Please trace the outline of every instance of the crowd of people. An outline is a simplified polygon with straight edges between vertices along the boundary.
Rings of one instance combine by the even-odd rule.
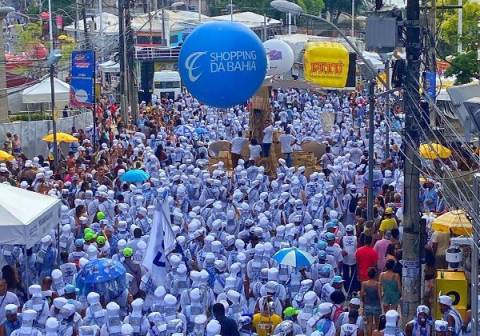
[[[140,104],[140,113],[136,125],[122,123],[116,106],[103,97],[98,104],[96,138],[91,129],[71,131],[79,141],[70,145],[68,154],[58,167],[53,167],[50,155],[27,158],[9,145],[6,149],[15,155],[15,160],[0,164],[0,182],[59,198],[62,203],[60,232],[53,231],[26,252],[19,246],[2,246],[2,279],[0,283],[0,335],[136,335],[254,335],[392,336],[469,335],[469,325],[456,310],[449,295],[438,297],[443,319],[435,320],[432,311],[433,292],[426,287],[425,305],[419,306],[412,322],[401,319],[402,279],[403,160],[401,135],[391,131],[388,149],[385,145],[388,119],[380,101],[375,120],[374,220],[367,220],[368,151],[365,118],[369,103],[363,94],[317,93],[292,89],[271,91],[272,122],[265,125],[263,141],[250,140],[247,132],[249,113],[245,106],[219,111],[202,105],[186,93],[177,99]],[[165,259],[166,276],[159,285],[142,261],[149,246],[154,214],[160,194],[167,195],[176,247]],[[125,287],[113,294],[112,290],[84,292],[80,290],[77,277],[84,267],[101,258],[123,265],[127,272]],[[319,169],[307,176],[305,167],[292,165],[292,155],[304,141],[317,141],[326,145],[325,154],[319,159]],[[426,284],[435,279],[435,267],[443,266],[449,237],[435,232],[425,247],[427,256]],[[421,187],[420,202],[422,211],[441,213],[448,210],[439,185],[428,179]],[[276,262],[271,258],[279,249],[295,247],[314,256],[314,264],[296,269]],[[232,170],[227,170],[224,161],[209,167],[209,143],[224,139],[232,143]],[[274,174],[267,174],[259,159],[271,155],[274,132],[278,132],[282,156]],[[125,183],[121,177],[129,169],[143,169],[151,176],[143,183]],[[336,121],[330,130],[322,123],[322,113],[333,113]],[[250,155],[242,158],[240,149],[249,141]]]

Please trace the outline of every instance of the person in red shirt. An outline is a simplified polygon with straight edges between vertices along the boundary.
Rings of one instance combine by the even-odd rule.
[[[368,275],[368,271],[371,267],[376,268],[377,265],[378,255],[374,248],[372,248],[373,236],[365,236],[365,245],[359,248],[355,253],[356,257],[359,278],[360,282],[366,281],[369,279]]]

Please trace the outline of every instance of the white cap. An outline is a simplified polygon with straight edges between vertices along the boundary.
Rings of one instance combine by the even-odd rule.
[[[444,295],[442,295],[438,297],[438,301],[441,305],[442,304],[449,306],[452,306],[453,302],[450,296]]]
[[[221,326],[219,322],[216,320],[212,319],[207,325],[206,329],[207,335],[216,335],[220,334],[221,330]]]
[[[46,244],[51,242],[52,241],[52,237],[49,235],[44,236],[41,240],[41,243]]]
[[[388,310],[385,315],[386,321],[386,326],[389,327],[393,327],[397,326],[399,315],[397,311],[393,310]]]
[[[448,322],[446,321],[440,320],[436,320],[434,324],[435,331],[441,332],[445,332],[448,331]]]
[[[100,300],[100,295],[98,293],[94,292],[90,292],[87,296],[87,300],[89,304],[94,304],[99,302]]]
[[[133,335],[134,331],[133,327],[129,324],[128,323],[124,323],[121,327],[121,332],[122,336],[129,336]]]
[[[58,309],[60,309],[69,301],[66,298],[62,297],[58,297],[53,300],[53,306]]]
[[[360,306],[361,304],[361,302],[359,298],[354,297],[354,298],[351,299],[349,303],[353,305],[355,305]]]
[[[36,316],[37,316],[37,312],[36,311],[31,309],[27,309],[22,312],[22,321],[31,321],[35,320]]]
[[[320,316],[325,316],[323,315],[330,314],[332,311],[332,303],[327,302],[323,302],[318,306],[318,310],[317,310]]]
[[[45,322],[46,329],[49,329],[51,331],[56,330],[59,326],[60,324],[58,320],[54,317],[50,317],[46,320],[46,324]]]
[[[12,314],[13,313],[17,313],[18,311],[18,307],[14,304],[7,304],[5,307],[5,312],[8,313]]]
[[[116,313],[114,312],[119,312],[120,308],[120,307],[117,303],[113,302],[109,302],[106,307],[107,311],[109,312]]]
[[[29,288],[29,293],[34,297],[41,297],[41,286],[36,284],[35,285],[31,285]]]

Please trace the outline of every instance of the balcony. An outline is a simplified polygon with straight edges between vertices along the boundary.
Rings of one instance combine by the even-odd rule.
[[[166,47],[159,47],[135,46],[135,59],[139,61],[174,61],[178,60],[179,55],[181,47],[170,48]]]

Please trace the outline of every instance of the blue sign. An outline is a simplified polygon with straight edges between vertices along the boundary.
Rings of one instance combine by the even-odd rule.
[[[436,72],[426,71],[424,76],[426,91],[426,93],[434,102],[436,98]]]
[[[208,22],[196,28],[185,41],[179,54],[179,70],[183,83],[190,93],[201,102],[214,107],[225,108],[244,103],[253,96],[263,83],[267,69],[267,59],[265,50],[259,38],[248,28],[240,23],[230,22]]]
[[[71,80],[70,84],[73,90],[72,99],[72,104],[77,105],[92,105],[95,101],[94,83],[95,79],[95,52],[90,50],[85,51],[76,51],[72,52],[72,57]]]

